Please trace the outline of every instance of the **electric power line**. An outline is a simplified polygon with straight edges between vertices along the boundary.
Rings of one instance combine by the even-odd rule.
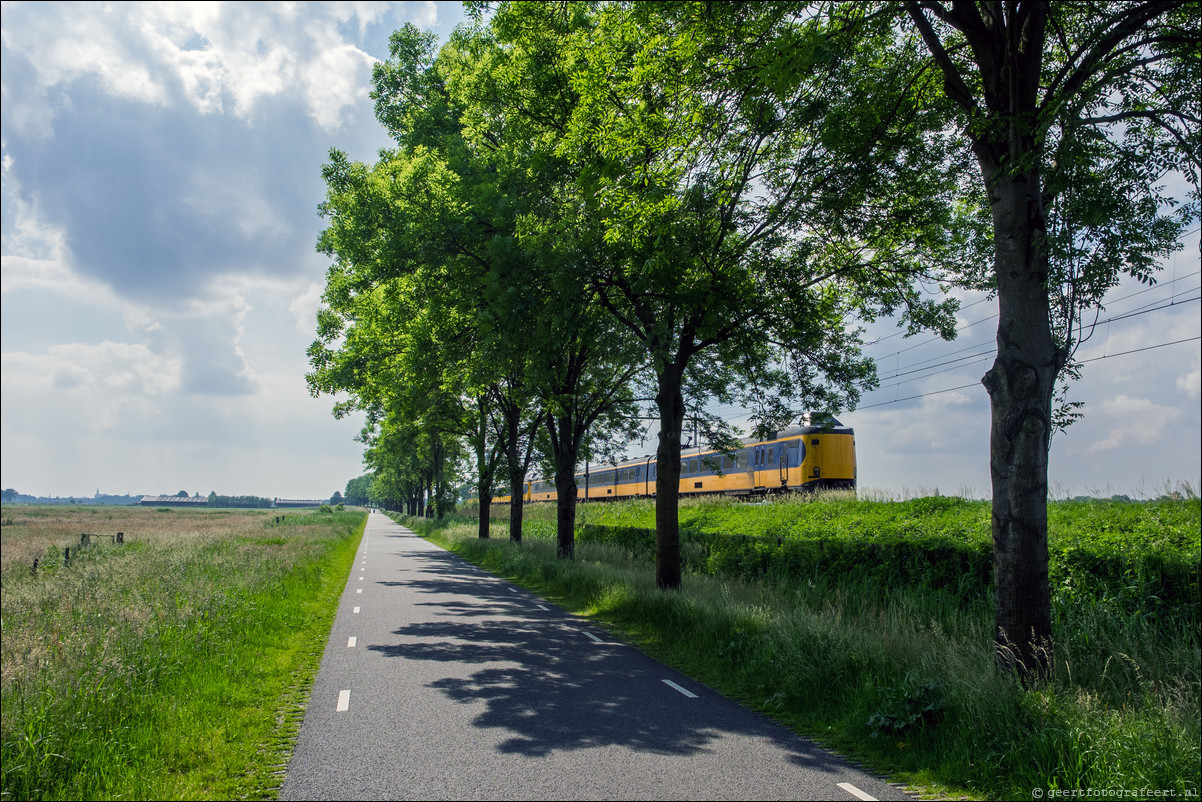
[[[895,373],[881,378],[887,380],[916,373],[923,374],[924,371],[968,361],[978,357],[986,357],[996,353],[996,347],[989,350],[963,357],[948,360],[924,367],[919,367],[926,363],[943,357],[935,357],[895,368]],[[1198,296],[1171,301],[1158,306],[1142,308],[1092,324],[1094,327],[1129,319],[1171,307],[1202,300],[1202,293]],[[903,384],[945,372],[947,370],[932,370],[932,372],[913,377],[897,384]],[[948,356],[984,346],[987,343],[980,343],[941,355]],[[913,368],[913,370],[904,370],[903,368]]]
[[[1093,362],[1116,357],[1194,341],[1202,340],[1202,335],[1164,343],[1082,360],[1081,364]],[[859,406],[856,411],[862,410],[945,393],[980,385],[979,381],[967,384],[943,389],[878,403]]]

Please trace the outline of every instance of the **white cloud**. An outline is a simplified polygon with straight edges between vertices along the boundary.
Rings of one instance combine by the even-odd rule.
[[[179,387],[180,359],[170,354],[155,354],[147,345],[105,341],[97,344],[77,343],[54,345],[42,353],[10,352],[2,354],[3,370],[1,380],[8,390],[31,391],[53,389],[115,390],[157,396],[175,392]]]
[[[1100,404],[1100,412],[1111,421],[1110,436],[1093,444],[1086,449],[1087,453],[1099,453],[1121,447],[1129,447],[1133,444],[1149,445],[1166,441],[1173,429],[1172,425],[1182,416],[1181,409],[1157,404],[1146,398],[1132,398],[1125,395],[1119,395]]]
[[[302,294],[292,299],[288,307],[289,312],[294,317],[297,329],[311,335],[315,329],[317,312],[320,306],[323,293],[323,287],[314,283]]]
[[[1202,362],[1196,351],[1192,358],[1192,367],[1190,371],[1179,376],[1176,381],[1176,386],[1189,399],[1197,401],[1202,393]]]
[[[3,202],[6,215],[6,231],[1,241],[5,253],[0,258],[0,292],[7,293],[23,289],[52,289],[78,297],[93,297],[96,292],[106,292],[97,283],[85,280],[76,275],[70,266],[70,251],[66,243],[65,230],[42,220],[35,203],[26,199],[21,190],[21,184],[13,174],[14,160],[5,145],[2,163],[3,189]]]
[[[30,61],[36,72],[36,99],[28,96],[23,107],[39,106],[38,114],[24,113],[29,125],[39,127],[45,135],[48,121],[60,112],[51,91],[93,76],[108,95],[154,105],[189,104],[203,114],[232,114],[249,123],[262,100],[295,93],[313,119],[327,131],[338,130],[345,121],[345,110],[365,99],[373,57],[342,36],[338,27],[357,20],[358,36],[391,14],[391,4],[360,3],[266,4],[201,2],[193,3],[61,4],[39,3],[26,8],[5,6],[4,47]],[[428,3],[404,10],[421,25],[433,25],[437,19],[437,7]]]
[[[321,24],[313,23],[313,38],[318,45],[319,55],[308,63],[300,73],[303,84],[306,103],[311,115],[324,130],[333,131],[342,127],[345,109],[368,99],[368,80],[374,59],[353,45],[337,42],[327,33],[321,31]]]
[[[23,16],[20,35],[9,36],[5,27],[4,43],[10,50],[27,56],[36,65],[41,90],[89,75],[96,76],[106,91],[115,96],[160,105],[166,102],[167,94],[163,85],[152,76],[151,70],[129,46],[122,30],[121,17],[135,6],[84,6],[69,4],[47,14],[45,9]]]

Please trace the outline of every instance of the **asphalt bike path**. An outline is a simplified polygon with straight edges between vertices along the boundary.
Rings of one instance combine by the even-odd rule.
[[[281,791],[281,799],[488,799],[737,799],[906,800],[907,794],[620,642],[606,632],[414,535],[382,514],[372,512],[344,593]]]

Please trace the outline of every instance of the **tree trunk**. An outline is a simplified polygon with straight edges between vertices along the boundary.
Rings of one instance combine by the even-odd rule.
[[[577,461],[577,446],[570,417],[566,416],[550,422],[550,426],[558,426],[558,436],[552,439],[555,449],[555,480],[557,492],[557,556],[562,559],[574,559],[574,530],[577,500],[577,485],[575,479],[575,472]]]
[[[659,588],[677,590],[681,588],[681,561],[679,527],[679,482],[681,470],[681,435],[685,411],[681,387],[683,372],[673,364],[668,366],[658,375],[658,389],[656,400],[660,416],[660,427],[657,450],[656,505],[656,583]]]
[[[995,637],[999,667],[1016,673],[1025,681],[1048,678],[1052,663],[1051,621],[1047,534],[1048,458],[1051,433],[1051,407],[1055,381],[1063,359],[1051,330],[1047,256],[1044,246],[1045,225],[1037,172],[1007,175],[1005,169],[983,169],[986,186],[990,188],[995,237],[995,270],[999,298],[998,355],[983,379],[991,400],[990,462],[992,486],[992,526],[996,599]]]
[[[521,543],[522,537],[522,523],[524,511],[524,488],[525,472],[519,468],[510,472],[510,480],[512,489],[509,516],[509,540],[513,543]]]
[[[432,450],[433,470],[431,482],[431,496],[434,512],[433,516],[440,520],[444,517],[443,500],[444,485],[443,481],[444,457],[441,437],[436,435],[432,439]]]
[[[506,451],[508,459],[511,496],[509,526],[509,538],[511,543],[522,543],[522,522],[524,510],[524,487],[526,470],[519,453],[520,408],[512,406],[506,410],[507,428],[507,436]]]
[[[477,474],[479,478],[478,487],[479,510],[478,537],[482,539],[488,539],[490,535],[490,509],[492,500],[493,478],[493,471],[495,467],[489,465],[489,451],[487,443],[487,416],[484,410],[483,402],[480,402],[479,435],[476,444]]]
[[[481,539],[488,539],[490,535],[490,510],[492,499],[491,487],[487,492],[481,492],[479,495],[479,510],[478,537]]]

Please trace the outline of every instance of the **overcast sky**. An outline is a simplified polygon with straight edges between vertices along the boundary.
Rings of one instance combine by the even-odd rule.
[[[303,382],[327,260],[313,249],[322,223],[315,210],[324,193],[319,171],[331,146],[368,161],[387,143],[367,97],[371,64],[387,55],[387,35],[408,20],[445,36],[463,17],[458,3],[72,4],[5,2],[2,14],[2,324],[1,485],[36,495],[191,492],[325,498],[362,472],[358,418],[334,421],[329,398],[311,399]],[[1080,355],[1091,361],[1073,396],[1086,403],[1087,417],[1053,442],[1053,492],[1153,493],[1180,480],[1199,487],[1199,340],[1127,354],[1123,352],[1199,336],[1198,235],[1196,229],[1152,293],[1124,285],[1102,319],[1176,300],[1173,306],[1102,325]],[[985,349],[959,350],[992,340],[995,308],[987,302],[964,309],[965,329],[957,343],[921,344],[930,338],[885,338],[870,351],[880,362],[883,387],[842,419],[856,428],[861,485],[894,494],[988,492],[988,403],[978,381],[989,362],[941,365]],[[932,375],[911,372],[923,361],[957,369]]]

